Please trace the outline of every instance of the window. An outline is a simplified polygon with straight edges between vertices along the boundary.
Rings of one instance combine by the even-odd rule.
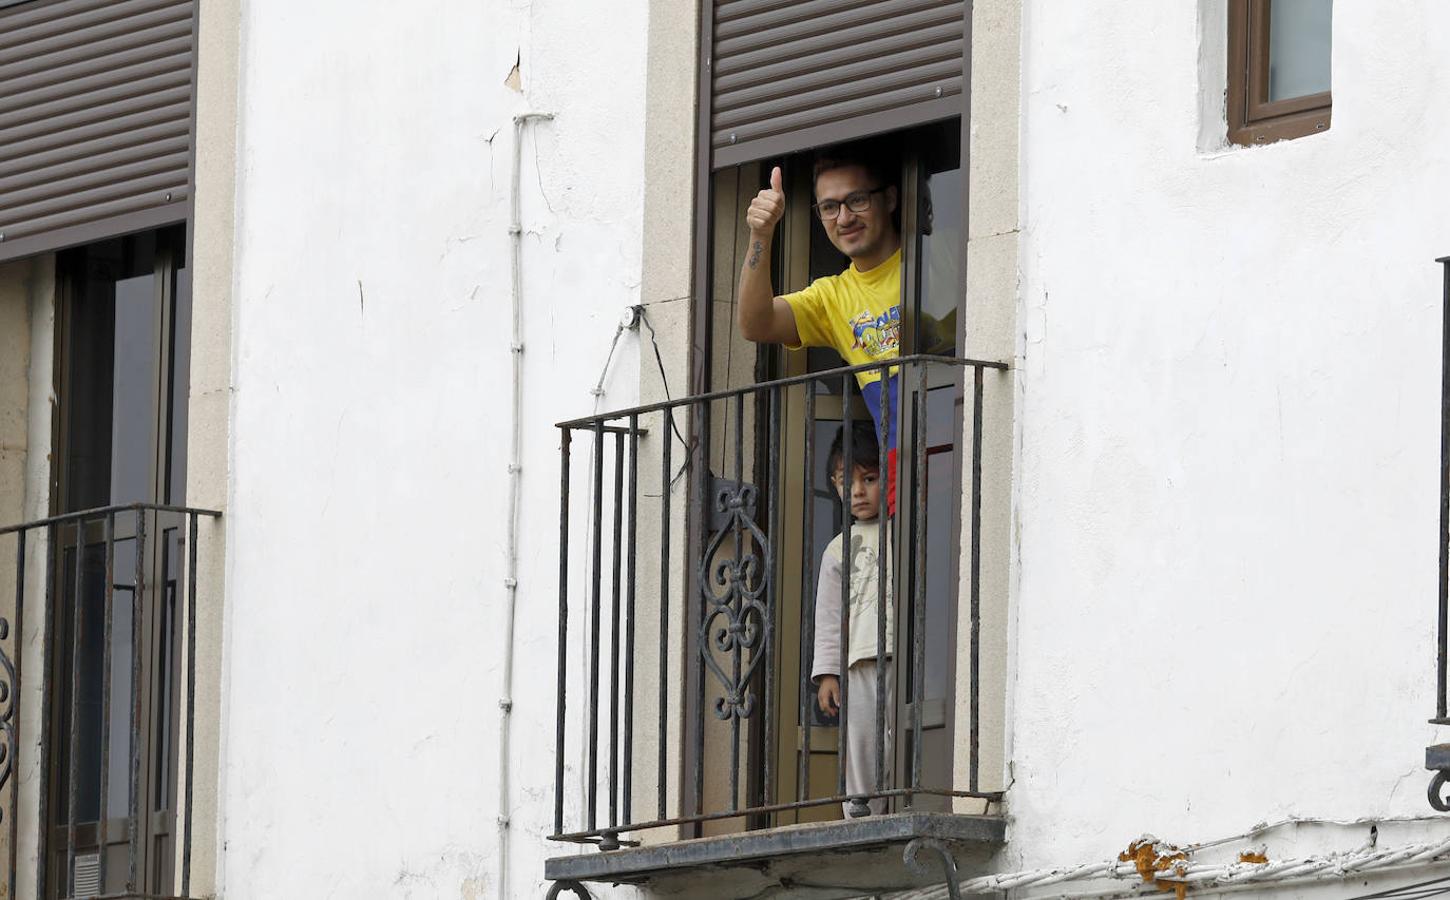
[[[134,828],[137,888],[149,896],[174,894],[175,878],[181,653],[181,598],[184,520],[175,512],[117,514],[108,531],[103,517],[82,518],[55,531],[53,633],[46,811],[42,848],[47,857],[46,898],[121,892],[130,879],[131,833]],[[74,248],[57,256],[59,298],[57,338],[56,515],[125,504],[184,504],[191,304],[183,227],[177,226]]]
[[[1229,14],[1228,107],[1228,132],[1231,142],[1245,145],[1262,144],[1311,134],[1329,129],[1331,108],[1331,50],[1332,0],[1230,0]]]

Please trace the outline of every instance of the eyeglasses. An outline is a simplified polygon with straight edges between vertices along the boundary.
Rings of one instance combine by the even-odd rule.
[[[812,207],[822,221],[828,221],[837,218],[842,206],[854,213],[861,213],[867,211],[872,205],[871,195],[878,193],[884,193],[886,189],[880,188],[850,193],[844,200],[827,199],[816,203]]]

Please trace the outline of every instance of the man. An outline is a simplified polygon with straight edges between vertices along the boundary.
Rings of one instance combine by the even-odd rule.
[[[852,261],[841,275],[819,278],[802,291],[776,297],[771,281],[769,263],[775,228],[786,211],[780,168],[772,169],[769,188],[760,191],[745,214],[745,221],[750,233],[749,251],[741,273],[737,319],[742,336],[754,342],[783,344],[791,349],[809,346],[833,347],[849,366],[884,361],[899,356],[901,239],[894,217],[900,198],[886,168],[866,152],[847,149],[822,155],[814,165],[815,211],[831,243]],[[896,479],[896,380],[894,372],[886,382],[888,469],[887,487],[888,509],[894,514]],[[859,373],[858,383],[867,406],[880,429],[883,389],[880,370]]]

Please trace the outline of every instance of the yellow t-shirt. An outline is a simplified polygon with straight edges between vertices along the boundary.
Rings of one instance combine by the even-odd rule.
[[[801,343],[789,349],[814,346],[830,347],[836,350],[849,366],[896,358],[899,354],[900,332],[901,254],[899,250],[878,266],[862,273],[854,263],[840,275],[819,278],[803,290],[782,296],[793,311]],[[863,389],[880,380],[879,370],[858,373],[858,381]]]

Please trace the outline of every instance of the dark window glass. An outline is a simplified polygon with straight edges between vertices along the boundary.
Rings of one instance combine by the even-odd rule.
[[[105,516],[55,529],[58,597],[52,614],[56,648],[51,675],[57,690],[52,716],[51,770],[54,788],[49,822],[57,876],[66,864],[67,825],[74,824],[77,860],[106,847],[106,890],[120,890],[126,877],[125,824],[131,791],[133,739],[142,760],[139,781],[144,879],[148,894],[169,894],[172,837],[168,827],[175,800],[179,642],[176,586],[182,575],[181,517],[168,513],[147,513],[146,554],[138,559],[138,514],[128,511],[115,515],[109,638],[107,629]],[[132,503],[184,502],[190,327],[190,283],[183,261],[183,230],[174,228],[105,241],[59,255],[58,401],[60,426],[56,447],[61,512]],[[140,663],[141,681],[133,684],[133,667]],[[145,590],[137,597],[137,577],[144,577]]]
[[[155,461],[153,448],[157,381],[157,327],[159,314],[154,234],[147,234],[87,246],[64,255],[61,264],[67,297],[65,325],[67,376],[61,395],[66,424],[63,455],[65,460],[64,509],[69,511],[151,499]]]
[[[959,166],[953,153],[951,161],[935,171],[930,168],[924,173],[921,196],[919,252],[921,257],[919,303],[916,343],[917,352],[956,355],[959,316],[958,311],[964,295],[962,269],[965,240],[962,225],[962,204],[963,188]]]

